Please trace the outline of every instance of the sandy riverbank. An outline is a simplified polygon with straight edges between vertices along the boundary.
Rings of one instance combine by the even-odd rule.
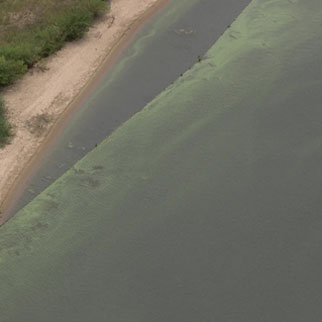
[[[83,39],[68,44],[60,51],[28,72],[26,76],[8,89],[3,94],[9,113],[9,119],[14,128],[15,135],[10,145],[0,150],[0,213],[0,225],[4,220],[4,208],[9,196],[14,194],[16,184],[28,166],[39,152],[44,143],[55,130],[55,126],[76,99],[87,87],[102,65],[106,63],[109,59],[113,59],[113,53],[123,46],[126,41],[141,24],[166,0],[112,0],[110,12],[92,27]]]

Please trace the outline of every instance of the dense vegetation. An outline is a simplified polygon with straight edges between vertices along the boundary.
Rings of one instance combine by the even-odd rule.
[[[105,12],[107,8],[107,0],[101,0],[0,0],[0,89],[12,83],[21,76],[40,59],[48,56],[62,47],[64,42],[73,40],[82,37],[85,32],[96,18]],[[5,114],[4,111],[3,101],[0,101],[0,145],[4,143],[9,133],[9,127],[4,119]]]

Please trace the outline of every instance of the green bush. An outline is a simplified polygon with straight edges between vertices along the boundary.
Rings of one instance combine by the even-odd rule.
[[[7,143],[8,141],[9,136],[11,135],[11,131],[10,127],[5,118],[5,110],[4,103],[1,97],[0,98],[0,147]]]
[[[62,38],[67,41],[71,41],[76,39],[81,38],[88,29],[90,25],[93,21],[94,17],[92,13],[82,8],[76,8],[72,11],[69,11],[62,15],[58,21],[57,25],[60,29],[62,33]]]
[[[71,41],[75,39],[81,38],[93,22],[96,17],[104,13],[107,9],[107,1],[101,0],[78,0],[77,4],[71,7],[60,8],[58,12],[54,13],[40,25],[32,26],[24,31],[12,32],[6,43],[0,43],[0,56],[4,58],[9,66],[7,68],[3,67],[3,58],[0,62],[0,73],[5,73],[5,75],[0,75],[0,86],[11,83],[19,75],[21,70],[25,70],[25,66],[22,66],[21,62],[29,68],[40,59],[46,57],[60,49],[65,41]]]
[[[61,30],[58,26],[51,25],[43,28],[38,28],[34,31],[33,35],[34,37],[33,41],[40,57],[46,57],[50,55],[60,49],[63,45],[64,41]]]
[[[0,87],[11,84],[14,81],[19,78],[27,71],[27,67],[22,60],[17,60],[7,59],[3,56],[0,56]]]
[[[106,1],[102,0],[80,0],[79,4],[69,11],[64,12],[59,18],[55,25],[58,26],[61,31],[62,35],[62,39],[66,41],[70,41],[81,38],[88,29],[91,24],[92,24],[94,19],[102,14],[107,10],[107,6]]]
[[[82,1],[81,5],[85,8],[90,12],[92,13],[95,18],[98,17],[103,14],[107,10],[107,6],[106,1],[102,0],[82,0]]]
[[[34,45],[30,40],[25,39],[23,40],[16,40],[13,44],[9,44],[0,46],[0,56],[2,56],[6,58],[6,60],[17,61],[22,61],[29,67],[31,67],[39,58],[39,56]]]

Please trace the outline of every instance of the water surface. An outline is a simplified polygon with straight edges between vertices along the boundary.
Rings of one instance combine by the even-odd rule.
[[[150,321],[161,322],[203,321],[240,322],[277,321],[290,322],[319,321],[322,315],[322,236],[321,232],[322,186],[322,73],[321,38],[322,4],[320,0],[302,1],[255,0],[207,53],[204,59],[117,130],[0,229],[0,302],[1,322],[26,322]]]
[[[121,124],[141,109],[152,99],[190,67],[207,51],[238,15],[251,0],[171,0],[165,8],[139,31],[129,47],[125,50],[112,70],[108,71],[104,76],[90,96],[67,121],[66,126],[43,159],[40,166],[28,182],[22,196],[11,211],[12,215],[37,195],[110,134]]]

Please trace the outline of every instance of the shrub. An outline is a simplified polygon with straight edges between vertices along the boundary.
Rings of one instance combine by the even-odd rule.
[[[7,59],[3,56],[0,56],[0,87],[10,84],[14,81],[19,78],[27,71],[27,67],[22,60],[17,60]]]
[[[76,7],[73,11],[69,11],[62,15],[58,21],[57,25],[60,29],[62,33],[62,38],[67,41],[71,41],[82,37],[85,32],[88,29],[94,18],[94,15],[90,12],[80,7]]]
[[[33,43],[26,39],[22,40],[18,40],[14,41],[14,44],[9,44],[0,46],[0,56],[4,56],[6,60],[17,61],[22,61],[29,67],[31,67],[39,58],[39,56]]]
[[[106,1],[102,0],[82,0],[82,6],[92,13],[95,18],[98,17],[103,14],[107,10],[107,6]]]
[[[40,57],[46,57],[60,49],[63,45],[63,41],[64,42],[61,30],[56,26],[52,25],[42,28],[38,28],[34,32],[34,39],[33,41],[38,49],[38,53]]]

